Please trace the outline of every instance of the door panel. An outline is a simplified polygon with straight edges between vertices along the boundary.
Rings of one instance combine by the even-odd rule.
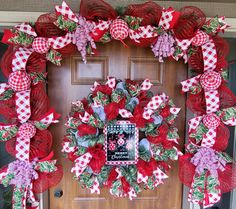
[[[61,151],[61,143],[65,130],[64,124],[71,107],[71,102],[81,99],[89,94],[91,85],[96,81],[104,81],[108,75],[121,79],[129,78],[137,80],[148,78],[154,83],[153,93],[164,92],[174,99],[175,104],[182,109],[176,123],[181,139],[181,147],[183,147],[184,140],[185,108],[185,96],[181,94],[180,82],[186,78],[187,68],[182,62],[178,62],[171,60],[166,60],[165,63],[159,63],[149,48],[143,48],[132,46],[124,47],[120,42],[113,42],[105,45],[101,44],[97,44],[98,54],[92,57],[88,57],[88,63],[84,65],[78,53],[64,60],[61,67],[57,67],[52,65],[48,65],[49,73],[48,92],[52,106],[54,106],[57,112],[62,113],[61,122],[53,126],[51,129],[54,139],[54,144],[55,156],[64,168],[64,176],[61,182],[57,187],[63,189],[63,196],[60,198],[54,198],[54,188],[50,190],[50,209],[119,209],[117,208],[127,209],[133,208],[138,209],[181,209],[182,186],[178,178],[178,170],[177,163],[174,163],[172,168],[168,174],[169,178],[154,191],[144,191],[140,193],[137,198],[132,201],[123,198],[119,199],[111,196],[108,189],[102,189],[101,195],[92,195],[89,190],[81,188],[75,180],[73,180],[73,176],[71,172],[72,163],[67,159],[63,158]]]

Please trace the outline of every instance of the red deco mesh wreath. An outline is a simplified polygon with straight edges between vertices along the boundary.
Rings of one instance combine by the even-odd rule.
[[[46,61],[43,55],[39,54],[40,53],[33,52],[30,56],[27,62],[26,69],[26,70],[28,73],[37,72],[44,72],[46,67]],[[5,77],[8,77],[11,72],[12,74],[12,62],[13,56],[18,49],[18,47],[16,48],[12,47],[14,46],[9,45],[9,46],[6,52],[5,52],[1,61],[1,68],[3,73]]]
[[[179,39],[189,39],[195,36],[196,33],[198,29],[200,29],[203,25],[205,23],[206,19],[205,15],[199,8],[191,6],[186,6],[188,7],[184,7],[180,10],[181,14],[173,30],[174,30],[175,36]]]
[[[216,37],[212,37],[216,47],[217,56],[217,60],[216,71],[221,71],[222,69],[223,68],[227,66],[226,56],[228,55],[229,51],[229,46],[227,42],[222,38],[219,36],[214,36]],[[204,66],[203,62],[203,58],[202,51],[201,47],[197,47],[195,52],[190,57],[188,62],[191,68],[198,73],[203,73]]]

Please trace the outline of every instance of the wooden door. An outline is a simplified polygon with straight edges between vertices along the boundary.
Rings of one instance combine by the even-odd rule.
[[[151,89],[155,92],[166,92],[182,110],[177,120],[177,125],[181,139],[181,145],[183,148],[184,138],[185,112],[185,96],[180,93],[180,82],[186,78],[187,68],[182,62],[170,61],[166,60],[165,63],[160,64],[153,54],[150,48],[143,48],[132,46],[126,48],[119,42],[113,42],[105,45],[101,44],[97,46],[98,50],[98,54],[92,57],[88,57],[88,63],[84,65],[78,53],[64,60],[61,67],[49,65],[48,68],[49,73],[48,92],[51,101],[51,105],[54,106],[57,112],[62,114],[60,122],[51,128],[54,139],[54,144],[55,156],[64,167],[64,176],[61,182],[56,188],[60,188],[63,192],[62,198],[54,198],[55,187],[50,190],[50,209],[181,209],[182,191],[182,186],[178,178],[178,170],[176,162],[168,174],[169,178],[154,191],[144,191],[140,193],[137,198],[132,201],[122,198],[115,198],[110,195],[108,189],[102,189],[101,195],[91,195],[89,190],[81,188],[79,184],[73,179],[73,175],[70,171],[73,164],[67,159],[63,158],[61,151],[61,143],[65,130],[66,117],[70,110],[71,106],[71,102],[84,97],[88,95],[91,86],[95,80],[99,81],[105,80],[107,75],[122,79],[129,78],[136,80],[148,78],[156,85]]]

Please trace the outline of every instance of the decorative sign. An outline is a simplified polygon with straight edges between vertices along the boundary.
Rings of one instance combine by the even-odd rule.
[[[137,163],[138,155],[138,128],[136,128],[136,125],[131,123],[127,121],[119,121],[114,125],[107,125],[105,129],[104,129],[106,140],[105,144],[106,158],[106,164],[110,165],[127,164],[135,164]]]

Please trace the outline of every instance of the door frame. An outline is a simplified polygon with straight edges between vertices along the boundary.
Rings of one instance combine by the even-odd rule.
[[[35,22],[39,16],[46,13],[47,12],[33,12],[13,11],[0,11],[0,32],[3,32],[4,29],[13,27],[17,24],[24,22]],[[225,20],[231,27],[227,29],[226,30],[224,34],[222,34],[222,37],[229,38],[236,38],[236,18],[226,18]],[[187,199],[188,195],[188,189],[185,185],[183,188],[182,197],[182,209],[200,209],[200,206],[189,203]],[[40,205],[39,208],[42,209],[49,209],[49,192],[47,191],[42,194],[39,194],[38,197],[40,201]],[[234,192],[231,192],[231,205],[236,205],[236,191],[232,191]],[[186,118],[190,117],[187,110]],[[235,132],[235,138],[236,136],[236,130]],[[186,1],[185,4],[187,3]]]

